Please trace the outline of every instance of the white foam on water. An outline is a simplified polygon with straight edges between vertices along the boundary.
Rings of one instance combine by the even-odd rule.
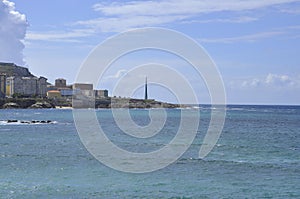
[[[17,120],[15,123],[14,121],[10,122],[6,120],[2,121],[4,120],[0,121],[0,125],[40,125],[51,124],[55,124],[59,123],[56,121],[52,121],[48,123],[47,122],[46,120],[45,123],[42,122],[38,120],[33,120],[29,121],[23,120]],[[33,122],[34,121],[36,122]]]

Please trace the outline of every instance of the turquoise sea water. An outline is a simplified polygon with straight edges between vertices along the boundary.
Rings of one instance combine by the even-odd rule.
[[[198,153],[209,123],[210,113],[210,106],[200,106],[201,116],[198,134],[191,147],[178,161],[163,169],[155,172],[143,174],[134,174],[119,172],[105,166],[88,153],[80,140],[75,127],[71,110],[0,110],[0,120],[16,119],[21,120],[52,120],[57,122],[53,124],[6,124],[0,121],[0,198],[300,198],[300,107],[296,106],[228,106],[225,125],[219,141],[212,152],[204,160],[198,159]],[[175,136],[180,119],[180,110],[176,109],[167,110],[168,116],[165,128],[156,136],[147,140],[135,140],[124,134],[115,124],[110,110],[96,110],[99,121],[108,136],[114,143],[127,150],[138,152],[156,150],[168,142]],[[146,125],[149,121],[148,110],[131,110],[131,116],[139,125]]]

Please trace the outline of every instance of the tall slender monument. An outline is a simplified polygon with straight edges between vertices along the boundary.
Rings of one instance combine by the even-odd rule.
[[[143,99],[148,100],[148,96],[147,85],[147,78],[146,76],[145,87],[145,98]]]

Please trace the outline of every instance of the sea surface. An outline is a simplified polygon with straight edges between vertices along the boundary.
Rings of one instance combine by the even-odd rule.
[[[81,142],[73,120],[72,110],[47,109],[33,110],[0,110],[0,198],[165,198],[300,198],[300,106],[253,106],[231,105],[227,107],[226,119],[223,131],[217,144],[208,156],[203,159],[197,157],[210,120],[211,107],[202,105],[197,109],[192,109],[188,111],[200,111],[200,125],[196,138],[188,150],[174,163],[165,168],[151,173],[135,174],[121,172],[110,168],[101,163],[90,154]],[[169,143],[176,134],[180,120],[180,109],[168,109],[165,127],[154,138],[135,139],[123,133],[114,121],[111,110],[99,108],[96,112],[100,124],[105,131],[107,136],[117,145],[129,151],[145,153],[158,149]],[[143,109],[129,110],[132,118],[138,125],[146,125],[150,122],[148,109]],[[4,121],[12,119],[25,121],[38,120],[51,120],[55,123],[43,124],[30,124],[14,123],[8,124]]]

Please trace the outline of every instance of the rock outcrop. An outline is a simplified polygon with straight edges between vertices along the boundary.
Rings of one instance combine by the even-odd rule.
[[[51,104],[45,101],[42,102],[37,102],[29,107],[30,108],[36,109],[47,108],[54,108],[56,107]]]
[[[20,108],[24,109],[29,108],[55,108],[55,105],[46,99],[32,98],[7,98],[5,99],[0,99],[0,109],[2,108],[6,109],[13,108]]]
[[[8,102],[10,103],[5,103],[3,106],[4,109],[13,109],[20,108],[20,105],[16,103],[12,102]]]
[[[29,72],[28,68],[22,67],[17,65],[13,63],[6,63],[0,62],[0,73],[5,74],[7,75],[5,76],[10,76],[27,77],[34,77],[34,75]]]
[[[53,108],[58,107],[62,108],[65,107],[69,107],[78,108],[143,108],[179,108],[183,105],[167,103],[153,100],[149,100],[122,98],[106,98],[93,100],[89,100],[77,99],[73,100],[73,104],[71,104],[72,100],[68,99],[52,100],[48,99],[34,98],[7,98],[5,99],[0,99],[0,109],[3,108],[7,109],[10,108],[20,108],[25,109],[30,108],[34,109]]]
[[[105,107],[104,108],[177,108],[182,107],[178,104],[174,104],[168,103],[152,100],[134,99],[116,98],[111,98],[111,102]],[[102,108],[104,107],[102,106],[95,106],[98,108]],[[102,103],[102,105],[106,104],[108,103]],[[96,105],[97,105],[97,101],[96,100]],[[100,102],[99,104],[101,104]]]

